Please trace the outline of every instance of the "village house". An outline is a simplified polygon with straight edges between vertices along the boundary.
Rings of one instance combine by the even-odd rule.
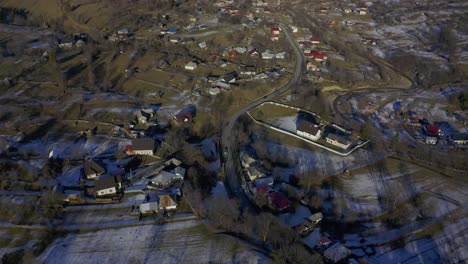
[[[278,27],[273,27],[272,29],[271,27],[272,34],[278,34],[279,36],[280,32],[280,28]]]
[[[88,160],[90,161],[86,161],[83,166],[83,170],[85,178],[90,180],[94,179],[105,173],[105,168],[104,168],[94,161],[92,160]]]
[[[255,179],[254,184],[257,189],[260,188],[265,187],[269,187],[273,186],[274,182],[274,179],[271,177],[262,177],[264,178],[259,178]]]
[[[198,65],[197,63],[192,61],[185,65],[185,69],[187,70],[191,70],[192,71],[196,69]]]
[[[250,48],[248,52],[249,56],[252,57],[258,57],[260,54],[257,50],[256,48]]]
[[[238,56],[239,54],[239,52],[237,50],[233,49],[231,50],[227,53],[227,57],[232,58],[234,58]]]
[[[321,136],[321,131],[318,125],[306,120],[301,120],[298,125],[296,129],[296,133],[300,136],[309,139],[313,141],[317,141]]]
[[[468,143],[468,134],[466,133],[456,133],[451,136],[451,141],[452,139],[453,143],[460,145],[467,145]]]
[[[287,53],[285,52],[280,52],[275,54],[275,58],[280,59],[285,59],[287,57]]]
[[[247,52],[247,48],[243,47],[235,47],[234,50],[236,50],[239,54],[243,54]]]
[[[252,76],[256,74],[256,67],[254,66],[242,66],[241,69],[240,74],[246,76]]]
[[[230,84],[222,81],[220,80],[219,80],[212,84],[213,87],[227,90],[230,89]]]
[[[179,182],[183,182],[185,173],[185,169],[178,167],[173,171],[175,172],[162,171],[157,174],[156,177],[149,179],[149,184],[158,188],[166,189],[167,188],[173,185],[174,183]]]
[[[146,124],[151,117],[153,116],[153,112],[152,111],[142,110],[138,110],[137,113],[137,120],[139,124]]]
[[[345,260],[351,253],[351,251],[340,243],[336,243],[330,247],[326,250],[325,250],[323,254],[326,259],[332,263],[338,263],[341,261]]]
[[[266,175],[263,172],[259,171],[256,167],[252,166],[248,166],[246,170],[248,178],[251,180],[249,181],[254,181],[255,179],[264,177]]]
[[[171,34],[172,35],[177,33],[177,30],[174,28],[169,28],[166,32],[167,34]]]
[[[300,224],[294,227],[295,230],[297,234],[302,235],[306,235],[313,230],[316,225],[321,221],[323,217],[322,213],[319,212],[308,217]]]
[[[247,168],[252,164],[256,162],[256,160],[248,154],[245,152],[241,152],[240,155],[241,164],[243,168]]]
[[[352,142],[348,140],[341,136],[334,133],[328,133],[325,139],[326,139],[326,142],[332,145],[340,148],[344,150],[348,149],[351,145]]]
[[[309,53],[304,53],[305,57],[309,57],[314,59],[315,61],[320,62],[324,61],[328,59],[328,56],[324,53],[322,53],[318,51],[314,50]]]
[[[314,64],[310,61],[308,61],[307,64],[306,69],[307,67],[307,71],[314,72],[316,72],[320,71],[319,67]]]
[[[320,38],[316,37],[312,37],[310,40],[311,43],[315,45],[321,44],[320,43]]]
[[[207,48],[207,43],[206,42],[202,42],[198,44],[199,47],[203,49]]]
[[[271,59],[275,58],[275,54],[270,51],[271,50],[266,50],[265,52],[261,53],[262,60],[263,59]]]
[[[321,222],[322,218],[323,220],[323,214],[321,212],[317,212],[319,213],[316,213],[308,217],[307,220],[311,222],[316,225]]]
[[[127,147],[127,155],[154,155],[154,151],[156,147],[156,142],[154,139],[148,138],[136,138],[132,140],[132,144],[128,146]]]
[[[436,145],[438,141],[438,138],[437,137],[427,136],[423,139],[426,141],[423,141],[427,144],[432,145]]]
[[[271,207],[276,210],[279,211],[283,211],[289,208],[290,204],[289,200],[285,194],[281,192],[275,192],[277,191],[269,193],[268,197],[268,201]]]
[[[439,126],[431,124],[427,124],[424,128],[424,132],[425,132],[427,136],[433,137],[437,137],[442,136],[442,132],[439,127]]]
[[[152,202],[148,202],[140,204],[139,209],[140,213],[144,215],[150,214],[154,214],[158,213],[159,209],[159,205],[158,202],[154,201]]]
[[[192,112],[188,111],[184,111],[177,113],[174,117],[174,119],[180,124],[187,124],[192,122],[193,117]]]
[[[168,195],[160,195],[158,196],[159,202],[159,210],[163,212],[173,211],[177,209],[177,203]]]
[[[116,196],[114,195],[119,194],[123,191],[123,181],[121,176],[113,176],[111,177],[101,178],[95,181],[94,191],[96,199],[98,197]]]
[[[327,247],[333,242],[326,236],[322,236],[319,241],[318,246],[321,247]]]
[[[226,83],[235,83],[237,80],[238,75],[237,72],[233,71],[234,72],[230,72],[222,76],[221,76],[219,80]]]

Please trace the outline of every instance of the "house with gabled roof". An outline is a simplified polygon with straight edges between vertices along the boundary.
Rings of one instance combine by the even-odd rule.
[[[321,131],[318,125],[307,120],[303,120],[299,121],[299,124],[296,129],[296,134],[300,136],[311,140],[316,141],[321,138]]]
[[[83,168],[84,175],[86,179],[94,179],[105,173],[105,168],[104,168],[93,160],[89,160],[84,163]]]
[[[326,142],[332,145],[340,148],[344,150],[348,149],[351,146],[352,142],[344,137],[334,133],[328,133],[325,139],[326,139]]]
[[[109,177],[101,178],[95,181],[94,190],[95,197],[103,197],[114,196],[123,192],[123,181],[122,176],[118,175],[120,176],[113,176]]]

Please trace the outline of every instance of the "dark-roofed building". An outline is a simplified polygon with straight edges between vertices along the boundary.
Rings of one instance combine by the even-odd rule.
[[[184,111],[186,112],[181,112],[175,115],[175,119],[176,119],[178,123],[182,124],[186,123],[190,123],[192,121],[193,117],[192,113],[188,111]]]
[[[453,134],[451,137],[452,141],[456,144],[460,145],[464,145],[468,144],[468,133],[456,133],[458,134]]]
[[[333,133],[329,133],[325,138],[327,142],[328,143],[345,150],[349,148],[350,147],[352,142],[341,136]]]
[[[93,179],[99,176],[104,173],[105,173],[105,168],[104,168],[94,161],[93,160],[89,160],[84,163],[83,168],[84,176],[88,179]]]
[[[286,209],[289,208],[290,204],[289,200],[285,194],[280,192],[271,192],[269,195],[269,202],[272,207],[278,211],[281,211]]]
[[[132,140],[132,145],[131,147],[134,154],[141,155],[153,155],[156,147],[156,142],[154,139],[148,138],[137,138]]]
[[[309,121],[305,120],[301,120],[298,125],[296,131],[297,135],[311,140],[316,141],[320,138],[321,134],[319,127],[315,124]]]
[[[123,181],[121,176],[111,176],[113,177],[108,177],[96,180],[95,182],[94,191],[96,197],[114,196],[115,195],[122,192],[123,190],[123,185],[122,183]]]

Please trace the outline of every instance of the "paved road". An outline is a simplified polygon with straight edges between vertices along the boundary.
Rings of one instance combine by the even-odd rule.
[[[226,185],[231,192],[232,193],[241,192],[241,185],[240,175],[236,171],[236,167],[235,160],[238,160],[236,156],[233,160],[233,150],[236,148],[233,148],[233,138],[232,131],[235,123],[241,115],[267,101],[270,101],[274,98],[284,93],[293,87],[301,79],[305,64],[305,59],[301,50],[293,38],[285,25],[281,25],[283,32],[289,43],[293,47],[296,57],[296,61],[294,73],[292,79],[287,84],[276,90],[268,94],[253,101],[233,114],[227,122],[222,132],[221,143],[223,147],[223,152],[227,152],[225,156],[225,160],[224,169]]]

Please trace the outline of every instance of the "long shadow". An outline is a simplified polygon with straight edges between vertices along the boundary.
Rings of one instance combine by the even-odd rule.
[[[26,135],[20,142],[21,143],[26,143],[30,141],[35,139],[40,138],[46,135],[51,128],[52,127],[57,124],[57,119],[55,118],[51,118],[53,119],[50,119],[45,123],[37,128],[33,131]]]
[[[82,52],[80,51],[65,57],[61,57],[57,58],[57,62],[59,63],[63,63],[72,59],[73,59],[78,56],[82,54]]]
[[[65,75],[67,79],[70,79],[77,75],[85,69],[87,67],[83,64],[79,64],[79,65],[74,66],[68,69]]]

